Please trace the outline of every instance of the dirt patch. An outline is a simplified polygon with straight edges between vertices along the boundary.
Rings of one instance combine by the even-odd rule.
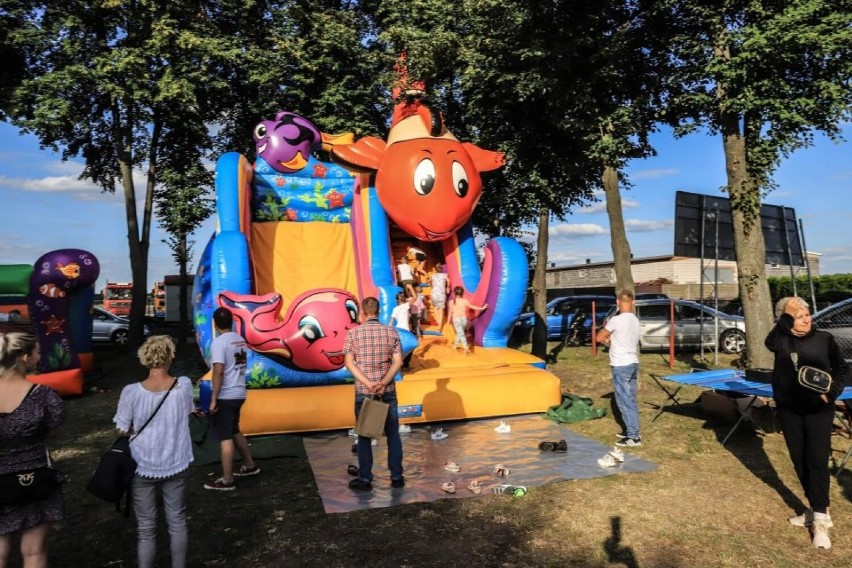
[[[852,532],[845,528],[852,517],[852,471],[841,474],[839,483],[832,480],[833,550],[819,553],[811,545],[806,530],[790,526],[786,520],[803,497],[780,434],[759,438],[748,424],[741,427],[724,448],[720,443],[731,423],[705,417],[697,405],[681,413],[664,412],[653,424],[649,423],[665,396],[647,375],[671,373],[666,355],[644,354],[639,394],[644,446],[631,451],[659,465],[655,472],[563,482],[533,489],[523,498],[491,495],[343,514],[325,514],[306,458],[279,458],[261,461],[262,475],[245,479],[234,493],[205,492],[201,484],[219,470],[214,466],[191,468],[189,497],[190,566],[387,567],[560,567],[639,566],[646,567],[835,566],[843,564],[852,546]],[[69,418],[52,445],[59,466],[72,476],[66,490],[66,519],[51,530],[51,567],[135,566],[135,519],[125,519],[84,491],[85,481],[113,438],[112,419],[122,386],[145,376],[133,355],[99,347],[95,359],[103,374],[94,391],[67,401]],[[610,407],[612,392],[606,353],[593,358],[589,347],[562,349],[551,368],[560,377],[566,390],[594,398],[595,404]],[[573,431],[607,444],[614,442],[618,428],[611,416],[570,426]],[[206,369],[194,349],[189,348],[176,363],[175,373],[197,377]],[[158,565],[168,566],[167,538],[163,529],[158,542]],[[840,436],[832,439],[838,461],[851,443]],[[674,372],[687,371],[692,355],[677,360]],[[698,400],[701,390],[684,388],[682,400]]]

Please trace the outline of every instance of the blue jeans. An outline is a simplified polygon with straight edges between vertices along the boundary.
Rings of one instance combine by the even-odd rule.
[[[638,362],[624,366],[611,366],[613,385],[616,403],[624,421],[625,433],[629,438],[640,439],[638,401],[637,403]]]
[[[385,433],[387,441],[388,465],[392,480],[398,480],[403,478],[403,468],[402,463],[403,455],[401,439],[399,432],[399,426],[397,396],[395,391],[381,395],[381,401],[390,405],[385,424]],[[357,446],[357,451],[359,467],[359,479],[366,481],[372,481],[373,477],[372,473],[373,459],[371,439],[363,437],[358,437]],[[356,392],[355,405],[356,422],[364,401],[367,395]]]

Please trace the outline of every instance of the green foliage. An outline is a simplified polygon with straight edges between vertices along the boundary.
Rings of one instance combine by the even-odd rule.
[[[761,2],[719,1],[705,4],[679,0],[661,2],[671,19],[660,18],[672,33],[671,46],[672,56],[679,64],[668,80],[671,95],[667,118],[683,134],[703,128],[712,133],[733,134],[743,138],[746,146],[745,167],[754,190],[747,195],[751,212],[762,195],[774,188],[772,176],[780,161],[798,149],[811,146],[815,132],[822,132],[834,140],[841,137],[840,123],[849,118],[852,104],[852,3],[847,0],[804,0]],[[732,132],[725,127],[722,118],[725,113],[735,116],[739,128]]]
[[[832,275],[823,275],[812,278],[814,289],[814,293],[819,302],[820,297],[832,292],[845,292],[852,295],[852,274],[834,274]],[[793,289],[792,282],[790,277],[769,277],[768,282],[771,295],[774,300],[793,295]],[[799,296],[808,297],[810,293],[810,286],[808,282],[807,276],[796,276],[796,283],[797,292]]]
[[[46,358],[47,366],[46,364],[47,369],[55,371],[66,369],[69,367],[71,359],[71,355],[68,350],[64,348],[58,343],[54,343]]]
[[[255,363],[252,367],[246,382],[247,388],[254,388],[256,389],[281,387],[281,381],[277,374],[268,370],[264,370],[260,363]]]

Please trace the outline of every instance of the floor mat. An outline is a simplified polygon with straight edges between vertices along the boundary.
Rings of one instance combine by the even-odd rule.
[[[387,463],[386,441],[382,438],[374,448],[373,491],[357,493],[348,489],[348,482],[354,478],[347,473],[348,465],[357,465],[357,456],[350,450],[355,439],[340,431],[305,435],[304,443],[325,511],[331,513],[386,507],[415,502],[428,502],[443,498],[463,498],[476,496],[466,488],[473,479],[482,484],[482,494],[491,494],[493,487],[502,483],[532,487],[563,480],[592,478],[621,473],[653,471],[657,466],[635,455],[641,448],[625,449],[625,461],[616,467],[602,468],[596,461],[613,449],[573,432],[566,427],[544,419],[536,415],[412,426],[412,433],[402,434],[406,487],[401,489],[391,489]],[[557,441],[561,439],[567,440],[568,452],[540,452],[537,445],[542,441]],[[497,463],[509,468],[509,476],[495,477],[492,472]],[[431,432],[441,427],[448,436],[445,440],[431,440]],[[512,427],[510,433],[501,434],[494,430],[503,420]],[[446,472],[443,466],[448,462],[455,462],[462,469],[457,473]],[[450,480],[456,487],[456,494],[447,494],[440,487]]]
[[[282,435],[253,436],[248,438],[253,458],[264,459],[279,457],[305,457],[306,455],[302,437],[298,435]],[[190,431],[193,444],[193,458],[192,466],[203,466],[220,462],[220,449],[218,441],[209,436],[209,423],[206,417],[192,416],[190,420]],[[239,452],[235,452],[235,461],[240,462]]]

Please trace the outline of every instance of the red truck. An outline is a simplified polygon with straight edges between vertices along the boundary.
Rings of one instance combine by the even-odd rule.
[[[117,316],[129,316],[131,308],[132,294],[133,284],[129,282],[107,282],[106,286],[103,292],[103,308]]]

